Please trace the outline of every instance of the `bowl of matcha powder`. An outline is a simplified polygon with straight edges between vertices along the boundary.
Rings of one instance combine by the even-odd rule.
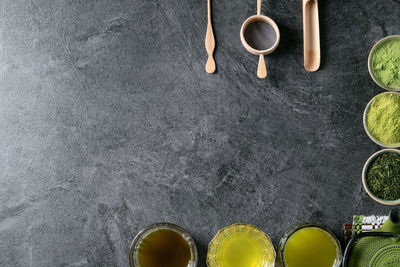
[[[384,149],[377,152],[370,157],[365,164],[362,173],[362,181],[364,189],[370,197],[381,204],[390,205],[396,205],[400,204],[400,150],[394,149]]]
[[[390,148],[396,148],[400,147],[400,93],[394,92],[384,92],[374,97],[367,105],[364,112],[363,119],[364,128],[370,139],[381,147]]]
[[[400,35],[392,35],[384,38],[377,42],[373,47],[370,52],[368,60],[368,66],[369,72],[373,80],[381,87],[387,90],[400,91]]]

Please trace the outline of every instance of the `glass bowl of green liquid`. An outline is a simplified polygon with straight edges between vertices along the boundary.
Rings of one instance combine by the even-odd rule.
[[[275,263],[276,253],[269,237],[255,226],[247,224],[236,223],[220,230],[209,244],[207,256],[207,267],[274,267]]]
[[[285,233],[280,242],[279,249],[280,256],[283,267],[340,267],[342,260],[342,251],[340,243],[336,237],[328,230],[318,225],[304,224],[305,225],[296,226]]]
[[[129,256],[130,266],[133,267],[196,267],[198,259],[197,250],[194,240],[185,230],[177,225],[170,223],[157,223],[147,227],[137,234],[132,244]]]

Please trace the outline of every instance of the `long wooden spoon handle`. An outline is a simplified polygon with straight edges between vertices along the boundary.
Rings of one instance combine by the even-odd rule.
[[[304,66],[307,71],[313,72],[319,69],[320,65],[321,56],[320,51],[320,38],[319,27],[318,4],[318,0],[303,0],[303,28],[304,50]]]
[[[213,58],[213,54],[215,47],[215,40],[213,32],[212,24],[211,19],[211,0],[208,0],[208,23],[206,35],[205,40],[205,44],[206,50],[208,54],[208,59],[206,65],[206,71],[209,73],[214,73],[216,69],[216,65],[214,60]]]
[[[261,4],[262,0],[257,0],[257,15],[261,15]]]
[[[264,57],[264,55],[260,55],[259,62],[258,66],[257,75],[260,79],[263,79],[267,77],[267,71],[265,62]]]

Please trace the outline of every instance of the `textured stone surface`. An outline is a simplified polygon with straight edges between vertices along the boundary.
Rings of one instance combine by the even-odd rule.
[[[319,1],[323,60],[320,72],[308,73],[303,69],[301,1],[264,1],[262,11],[276,21],[281,30],[282,40],[276,52],[266,58],[269,74],[266,80],[258,80],[255,75],[258,58],[244,51],[238,38],[242,22],[256,11],[256,1],[213,1],[214,26],[217,45],[215,55],[218,72],[209,76],[204,70],[206,55],[204,44],[206,25],[206,0],[67,1],[37,0],[25,1],[1,0],[0,13],[0,266],[127,266],[130,243],[137,232],[148,224],[160,221],[174,222],[187,229],[196,240],[199,251],[199,266],[205,266],[206,246],[218,229],[236,222],[253,223],[268,233],[276,246],[285,229],[302,222],[317,223],[328,227],[342,238],[342,226],[354,213],[386,214],[390,209],[373,202],[361,188],[361,169],[366,159],[379,148],[367,138],[362,125],[362,112],[368,100],[381,91],[373,82],[367,71],[367,57],[371,46],[383,36],[399,33],[400,1]]]

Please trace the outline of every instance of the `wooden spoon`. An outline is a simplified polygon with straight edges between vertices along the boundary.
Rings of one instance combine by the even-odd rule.
[[[211,0],[208,0],[208,23],[205,41],[205,45],[207,53],[208,53],[208,59],[205,67],[207,72],[210,73],[214,73],[216,69],[216,66],[215,61],[213,58],[213,54],[215,47],[215,42],[212,25],[211,18]]]
[[[257,76],[261,79],[263,79],[267,77],[267,71],[264,56],[263,54],[260,54],[258,67],[257,72]],[[261,2],[262,2],[261,0],[257,0],[257,15],[260,16],[261,14],[261,6],[262,6]]]
[[[265,62],[264,57],[264,56],[262,53],[259,58],[259,62],[257,72],[257,76],[261,79],[263,79],[267,77],[267,71]]]
[[[307,71],[313,72],[318,70],[320,66],[320,57],[321,59],[320,50],[320,38],[319,27],[318,4],[318,0],[303,0],[303,27],[304,49],[304,66]]]
[[[267,71],[264,56],[269,54],[273,52],[277,47],[280,41],[280,32],[278,27],[274,21],[270,18],[261,14],[261,6],[262,2],[261,0],[257,0],[257,14],[250,17],[246,19],[242,25],[240,32],[240,37],[242,44],[247,51],[255,55],[259,56],[259,60],[257,72],[257,76],[262,79],[267,77]],[[248,26],[255,22],[262,22],[268,24],[272,27],[275,32],[276,39],[274,44],[270,47],[263,50],[259,50],[253,47],[247,41],[245,37],[245,33]]]

